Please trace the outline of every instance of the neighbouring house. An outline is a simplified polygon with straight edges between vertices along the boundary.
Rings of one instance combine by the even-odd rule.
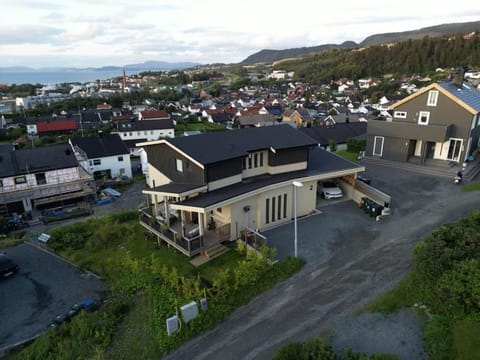
[[[138,120],[153,120],[170,119],[170,116],[166,111],[162,110],[147,110],[139,112],[138,116]]]
[[[343,150],[347,148],[347,139],[365,139],[367,128],[367,122],[354,122],[352,123],[338,123],[328,126],[305,127],[300,129],[303,132],[316,140],[319,145],[324,149],[328,149],[332,142],[335,144],[337,150]]]
[[[81,167],[70,145],[65,143],[30,149],[15,150],[11,149],[0,151],[0,214],[8,215],[14,213],[20,214],[37,209],[43,209],[81,202],[90,196],[94,196],[95,192],[92,183],[93,177]]]
[[[117,132],[122,140],[132,140],[147,139],[147,141],[157,140],[166,137],[174,137],[174,125],[172,120],[168,118],[169,119],[160,119],[144,121],[132,121],[126,120],[117,122]]]
[[[298,127],[305,126],[314,122],[314,118],[313,118],[308,110],[308,109],[299,107],[301,108],[291,109],[287,109],[283,112],[282,117],[282,121],[285,122],[292,122]]]
[[[156,119],[158,120],[139,121],[125,120],[117,122],[117,131],[114,133],[118,133],[120,137],[127,147],[133,156],[139,156],[140,148],[136,147],[136,143],[156,140],[167,137],[174,137],[175,133],[174,134],[175,128],[172,119]]]
[[[143,191],[149,198],[150,207],[140,210],[140,224],[156,236],[189,257],[202,253],[208,254],[209,249],[217,248],[221,242],[236,240],[246,231],[255,233],[291,221],[293,213],[294,180],[304,185],[298,188],[298,215],[303,216],[315,212],[317,197],[317,181],[327,179],[339,179],[344,185],[345,193],[352,198],[360,198],[355,189],[356,173],[365,170],[363,166],[345,160],[318,147],[317,141],[291,126],[281,124],[277,126],[257,127],[217,132],[211,132],[193,136],[181,137],[137,144],[146,150],[149,168],[148,189]]]
[[[278,124],[276,116],[272,114],[254,114],[250,115],[242,115],[238,117],[238,122],[240,127],[244,128],[245,127],[251,127],[272,126]]]
[[[78,129],[76,121],[73,119],[64,119],[56,120],[54,117],[52,120],[44,121],[40,121],[34,124],[28,124],[27,132],[31,135],[48,136],[53,135],[57,135],[70,134],[76,132]]]
[[[451,80],[434,83],[412,94],[393,105],[393,118],[387,121],[375,120],[368,122],[366,155],[368,157],[429,166],[443,162],[447,164],[456,163],[462,164],[478,152],[480,132],[480,92],[463,81],[463,71],[457,71],[452,75]]]
[[[132,173],[130,157],[130,152],[122,141],[118,134],[101,134],[98,136],[82,137],[69,139],[81,166],[88,172],[93,175],[96,180],[106,180],[121,177],[132,178]]]

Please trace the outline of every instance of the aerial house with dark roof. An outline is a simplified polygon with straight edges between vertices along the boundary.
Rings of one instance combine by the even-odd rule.
[[[315,210],[317,181],[325,179],[340,178],[351,184],[355,182],[357,173],[364,170],[363,166],[350,162],[319,148],[315,140],[289,125],[279,125],[270,127],[250,128],[218,132],[211,132],[194,136],[181,137],[137,144],[144,147],[148,157],[149,168],[148,189],[143,191],[148,196],[151,207],[141,212],[140,223],[158,237],[188,256],[192,256],[216,247],[220,242],[238,239],[242,231],[259,231],[291,221],[293,217],[293,181],[300,181],[304,186],[297,189],[297,216],[307,215]],[[348,192],[351,197],[353,190]]]
[[[394,111],[392,120],[386,121],[373,120],[368,122],[366,155],[372,159],[380,159],[426,166],[434,166],[438,164],[462,164],[468,160],[474,158],[479,149],[480,125],[480,92],[463,81],[463,71],[459,70],[453,74],[451,80],[434,83],[399,101],[392,106]]]
[[[89,196],[94,195],[92,184],[93,177],[83,170],[69,144],[57,144],[38,148],[15,150],[11,149],[0,151],[0,214],[8,215],[14,212],[20,214],[37,209],[43,209],[80,202]]]
[[[87,172],[94,175],[95,179],[105,180],[115,178],[123,177],[132,178],[132,173],[130,157],[130,152],[120,138],[118,134],[100,134],[96,136],[72,138],[70,142],[81,165]]]

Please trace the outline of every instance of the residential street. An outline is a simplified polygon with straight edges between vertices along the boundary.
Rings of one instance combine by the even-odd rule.
[[[392,196],[392,216],[377,223],[373,220],[363,227],[343,225],[339,222],[322,221],[323,214],[312,217],[318,223],[316,231],[302,231],[303,223],[299,220],[299,243],[328,241],[328,246],[316,248],[319,254],[303,253],[300,245],[299,254],[309,260],[302,271],[236,311],[225,321],[210,331],[186,343],[174,352],[164,358],[171,359],[270,359],[277,349],[291,341],[302,341],[325,332],[337,321],[391,288],[407,274],[412,264],[412,247],[441,224],[454,221],[478,208],[480,198],[477,192],[463,193],[453,179],[439,178],[378,166],[368,165],[367,174],[372,180],[372,185]],[[326,214],[337,207],[356,206],[352,204],[340,203],[322,209]],[[378,351],[388,351],[388,344],[378,343]],[[292,236],[284,233],[283,237],[289,242]],[[328,234],[329,240],[322,239],[322,234]],[[329,227],[328,231],[322,231],[322,227]],[[350,221],[347,214],[344,221]]]

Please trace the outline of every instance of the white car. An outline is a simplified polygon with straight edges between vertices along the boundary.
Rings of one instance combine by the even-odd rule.
[[[332,181],[328,181],[324,182],[319,182],[317,188],[317,193],[325,199],[337,199],[342,197],[343,196],[343,192],[341,188],[336,182]]]

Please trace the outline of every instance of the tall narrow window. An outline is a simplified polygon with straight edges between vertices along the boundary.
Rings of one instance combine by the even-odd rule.
[[[270,200],[268,197],[266,200],[266,208],[265,215],[266,223],[267,225],[270,221],[269,217],[270,205]]]
[[[287,216],[287,195],[285,192],[283,199],[283,218],[286,218]]]
[[[46,184],[46,180],[45,173],[38,173],[36,174],[35,174],[37,185],[39,185]]]
[[[243,161],[243,170],[246,170],[247,168],[247,158],[244,158]]]
[[[276,221],[275,220],[275,202],[276,198],[274,197],[272,197],[272,222]]]
[[[439,92],[435,90],[430,90],[428,94],[427,106],[435,106],[437,105],[438,97]]]
[[[281,213],[281,208],[282,210],[281,203],[281,195],[278,195],[278,199],[277,210],[278,211],[277,214],[277,219],[281,219],[282,218]]]
[[[262,168],[263,164],[263,152],[261,152],[260,155],[260,165]]]
[[[258,166],[258,155],[256,152],[254,155],[254,168],[257,168]]]
[[[183,163],[181,159],[176,159],[176,170],[181,173],[183,172]]]
[[[252,160],[251,155],[249,155],[248,160],[248,168],[251,169],[252,167]]]

